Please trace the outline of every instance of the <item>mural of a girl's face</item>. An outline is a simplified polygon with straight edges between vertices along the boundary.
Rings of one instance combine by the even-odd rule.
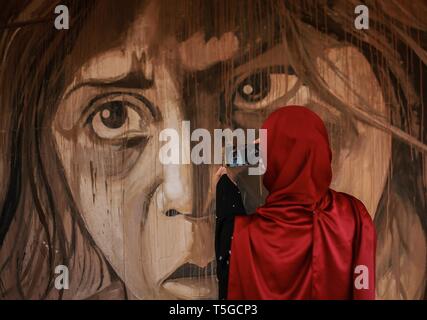
[[[232,121],[234,127],[259,128],[268,114],[276,108],[288,104],[301,104],[310,107],[322,117],[330,130],[334,157],[334,188],[350,193],[362,199],[372,214],[375,213],[385,182],[390,153],[390,136],[349,117],[316,97],[288,67],[288,62],[280,44],[241,62],[249,48],[232,28],[218,37],[206,39],[203,30],[195,30],[194,34],[183,41],[163,32],[159,25],[160,19],[157,3],[153,2],[143,8],[123,36],[116,36],[120,41],[85,61],[70,77],[70,82],[61,99],[52,127],[57,145],[57,151],[63,166],[71,192],[89,232],[115,271],[125,284],[130,294],[140,299],[157,298],[216,298],[216,282],[213,276],[213,198],[215,166],[173,165],[162,165],[159,160],[159,133],[166,127],[181,131],[181,121],[190,120],[193,128],[205,128],[209,130],[222,127],[220,108],[225,93],[231,97],[233,106]],[[318,59],[319,72],[328,85],[331,92],[348,104],[357,103],[360,94],[369,102],[374,111],[387,117],[377,81],[367,62],[359,52],[349,46],[324,51],[332,65]],[[337,74],[348,80],[354,92],[344,85]],[[366,166],[376,166],[367,172]]]

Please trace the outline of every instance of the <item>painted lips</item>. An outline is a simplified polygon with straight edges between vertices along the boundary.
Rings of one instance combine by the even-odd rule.
[[[215,267],[214,262],[210,262],[206,267],[202,268],[196,265],[188,263],[185,264],[180,267],[163,282],[162,287],[169,293],[179,299],[188,300],[215,299],[217,295],[217,285]]]

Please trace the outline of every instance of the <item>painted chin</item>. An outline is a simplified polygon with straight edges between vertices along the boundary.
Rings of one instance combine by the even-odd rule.
[[[162,287],[165,291],[178,299],[185,300],[193,300],[212,299],[216,299],[216,279],[214,275],[213,276],[200,279],[188,278],[184,278],[173,280],[168,280],[163,283]]]
[[[195,265],[187,263],[178,268],[161,283],[161,288],[168,294],[178,299],[185,300],[217,299],[217,284],[215,272],[212,263],[205,268],[201,268]]]

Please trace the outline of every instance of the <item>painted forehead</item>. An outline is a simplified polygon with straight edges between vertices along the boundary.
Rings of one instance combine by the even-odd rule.
[[[131,69],[135,60],[139,61],[153,59],[158,56],[159,50],[167,51],[174,56],[173,60],[179,62],[183,68],[192,71],[199,71],[205,69],[214,64],[234,58],[243,57],[251,51],[255,54],[262,52],[271,39],[276,38],[277,27],[268,17],[262,21],[251,22],[249,17],[228,4],[223,4],[224,8],[234,8],[233,17],[223,18],[221,24],[215,14],[206,17],[203,9],[185,12],[185,6],[177,7],[174,12],[169,11],[171,6],[165,6],[162,1],[156,1],[146,2],[142,5],[130,0],[127,9],[117,13],[115,8],[118,4],[107,1],[89,17],[86,25],[82,30],[71,56],[69,75],[77,75],[77,82],[90,79],[113,80],[121,77]],[[148,78],[151,71],[149,62],[144,70]]]

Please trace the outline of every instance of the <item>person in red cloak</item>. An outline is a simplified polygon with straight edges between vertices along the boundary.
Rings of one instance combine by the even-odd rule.
[[[326,129],[322,121],[315,113],[304,107],[296,106],[289,106],[278,109],[269,116],[262,128],[267,130],[267,167],[263,179],[264,186],[269,192],[264,205],[256,209],[255,213],[250,215],[234,214],[234,228],[232,232],[231,249],[227,262],[228,287],[226,291],[227,299],[271,300],[294,299],[375,299],[375,231],[371,218],[362,202],[350,195],[329,189],[332,177],[331,160],[331,152]],[[261,144],[261,156],[266,155]]]

